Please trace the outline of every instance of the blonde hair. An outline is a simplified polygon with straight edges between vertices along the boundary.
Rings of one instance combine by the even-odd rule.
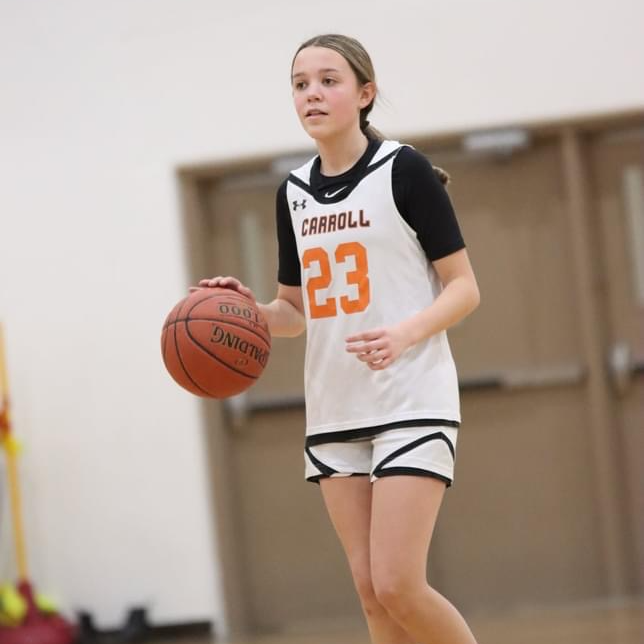
[[[353,71],[360,86],[372,81],[376,87],[376,95],[372,101],[360,111],[360,129],[369,139],[384,140],[385,136],[370,124],[367,118],[372,109],[378,92],[374,67],[369,54],[359,41],[351,37],[339,34],[322,34],[310,38],[299,46],[293,57],[291,68],[292,73],[295,59],[300,51],[308,47],[324,47],[336,51],[345,59]],[[442,184],[446,186],[450,181],[450,175],[441,168],[434,166],[434,170]]]

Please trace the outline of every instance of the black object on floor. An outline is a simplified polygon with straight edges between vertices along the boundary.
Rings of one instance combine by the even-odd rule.
[[[78,637],[77,644],[131,644],[149,641],[152,637],[151,630],[147,620],[147,613],[145,608],[137,607],[129,611],[125,624],[121,629],[116,630],[100,631],[95,627],[91,613],[81,611],[78,615]]]

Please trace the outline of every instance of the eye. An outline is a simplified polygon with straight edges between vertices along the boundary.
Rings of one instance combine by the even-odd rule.
[[[323,79],[323,84],[328,85],[332,85],[336,83],[337,82],[335,79],[328,77]]]
[[[303,81],[298,81],[294,83],[294,89],[299,90],[305,89],[304,88],[305,86],[305,82]]]

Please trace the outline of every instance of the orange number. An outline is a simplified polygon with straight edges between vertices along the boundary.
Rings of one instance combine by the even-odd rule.
[[[337,263],[343,263],[349,255],[355,257],[355,270],[346,273],[346,281],[349,285],[354,284],[358,286],[358,298],[353,300],[346,296],[340,297],[340,305],[343,311],[348,314],[360,312],[366,309],[370,302],[370,284],[368,274],[368,267],[366,249],[359,242],[342,243],[336,248],[335,257]]]
[[[340,305],[343,311],[348,314],[360,312],[366,309],[370,302],[370,283],[368,275],[368,266],[366,248],[357,242],[341,243],[335,250],[335,260],[337,264],[343,263],[351,256],[355,258],[355,270],[348,271],[345,276],[347,285],[358,285],[358,299],[351,299],[347,296],[340,296]],[[309,302],[311,319],[337,316],[337,306],[335,298],[327,298],[323,304],[317,304],[316,295],[317,290],[329,288],[332,278],[331,269],[328,255],[322,247],[316,247],[305,250],[302,259],[303,268],[308,268],[313,262],[317,262],[320,268],[320,275],[312,277],[308,280],[306,285]]]
[[[310,307],[311,318],[315,318],[332,317],[337,315],[337,310],[336,303],[334,298],[328,298],[325,303],[321,305],[316,302],[316,291],[320,289],[328,288],[332,279],[328,255],[323,248],[318,247],[305,250],[302,260],[303,268],[308,268],[312,262],[318,262],[321,271],[320,275],[309,279],[307,283],[307,290]]]

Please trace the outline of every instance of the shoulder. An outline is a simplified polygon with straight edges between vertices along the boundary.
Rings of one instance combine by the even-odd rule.
[[[286,199],[287,191],[288,177],[282,181],[277,189],[276,195],[278,200],[285,199]]]
[[[290,213],[288,205],[288,198],[287,194],[288,178],[282,181],[277,190],[275,203],[278,220],[283,219],[290,220]]]
[[[433,167],[429,159],[423,154],[414,148],[408,145],[402,145],[399,150],[395,158],[393,169],[402,175],[413,177],[425,177],[429,176],[433,178]]]

